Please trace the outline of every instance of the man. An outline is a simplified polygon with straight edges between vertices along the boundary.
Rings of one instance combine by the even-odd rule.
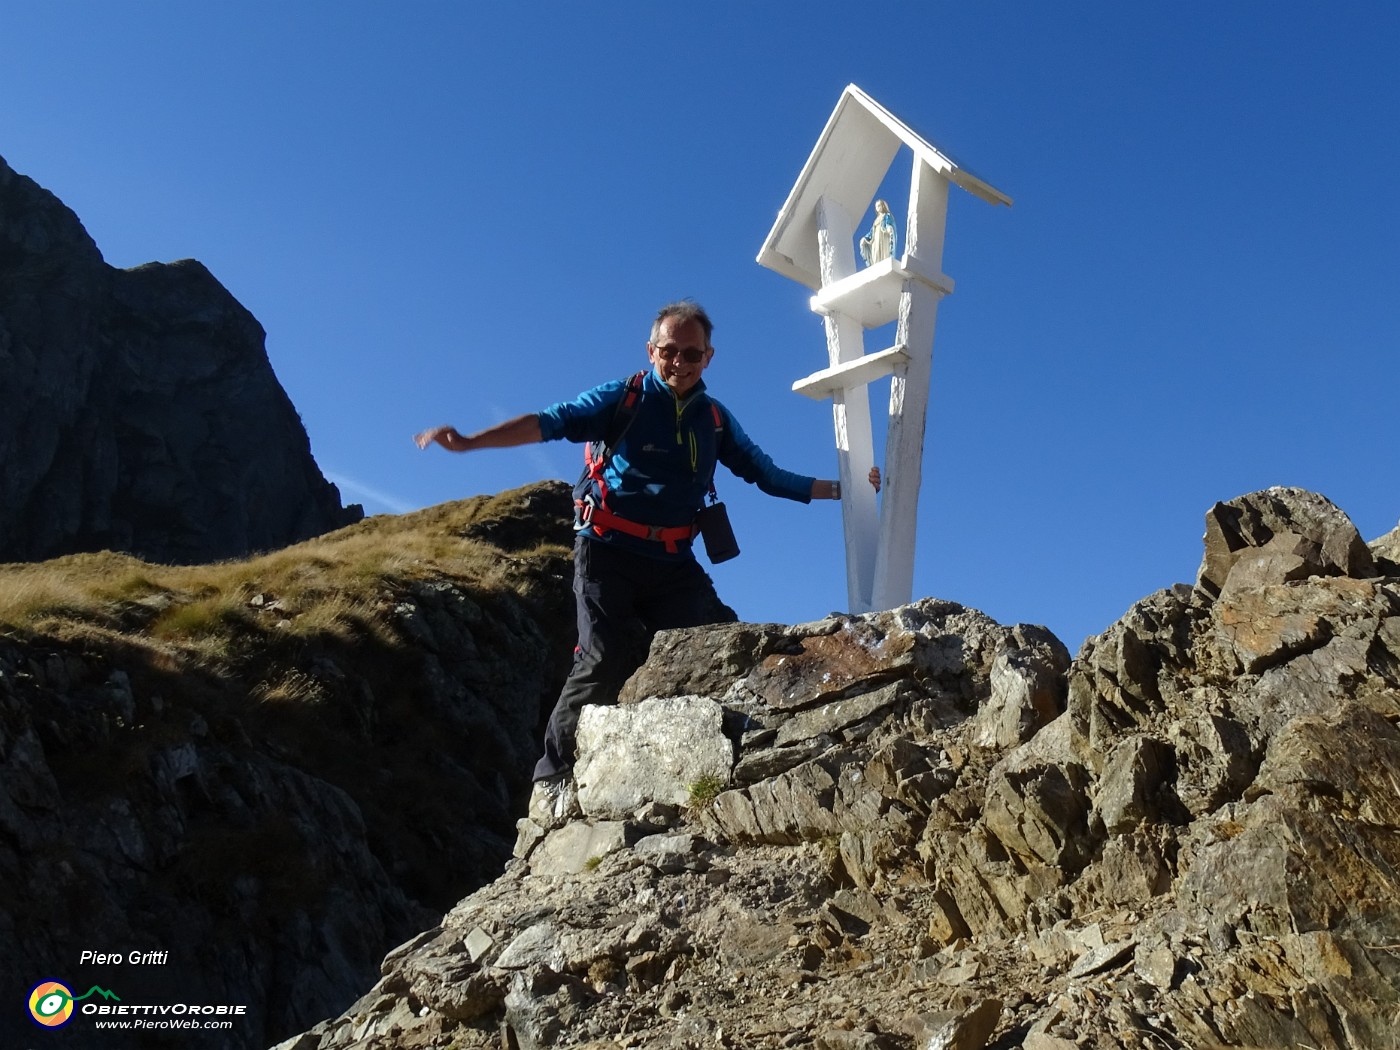
[[[414,438],[421,449],[434,442],[451,451],[462,452],[565,438],[577,442],[618,440],[612,454],[591,470],[579,502],[574,566],[579,638],[573,665],[547,726],[543,755],[535,769],[533,779],[555,785],[573,768],[577,722],[584,704],[613,704],[623,682],[637,668],[639,658],[627,635],[635,619],[649,632],[712,623],[720,605],[712,583],[691,552],[693,525],[711,485],[717,462],[769,494],[799,501],[840,498],[840,484],[783,471],[748,438],[728,410],[709,397],[701,377],[713,357],[712,321],[698,303],[683,300],[661,308],[645,348],[652,370],[642,378],[640,393],[622,438],[608,434],[631,387],[628,380],[611,381],[536,414],[524,415],[466,437],[448,425],[425,430]],[[870,482],[879,489],[879,469],[871,468]]]

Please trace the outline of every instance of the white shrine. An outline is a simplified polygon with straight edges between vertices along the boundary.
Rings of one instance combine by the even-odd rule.
[[[912,600],[916,523],[936,313],[940,299],[953,291],[953,281],[941,271],[949,183],[954,184],[992,204],[1011,205],[1010,198],[971,173],[910,128],[854,84],[847,86],[758,254],[758,263],[812,288],[811,309],[824,317],[829,366],[793,384],[793,390],[815,399],[832,399],[841,488],[850,612],[890,609]],[[902,146],[914,153],[902,252],[857,268],[855,222],[865,215]],[[891,380],[881,502],[865,475],[875,461],[868,384],[888,376]],[[893,346],[866,354],[864,330],[897,322]]]

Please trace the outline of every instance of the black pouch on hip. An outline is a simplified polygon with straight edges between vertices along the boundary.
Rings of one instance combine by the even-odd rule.
[[[724,502],[714,502],[698,511],[695,521],[695,526],[702,539],[708,559],[715,564],[729,560],[739,555],[740,551]]]

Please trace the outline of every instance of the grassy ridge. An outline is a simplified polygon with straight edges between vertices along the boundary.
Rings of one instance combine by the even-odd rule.
[[[345,790],[361,809],[372,850],[412,898],[440,909],[495,873],[513,835],[512,793],[524,789],[537,738],[536,712],[559,689],[573,643],[569,575],[568,488],[561,483],[546,483],[397,516],[379,516],[285,549],[245,559],[198,566],[160,566],[116,553],[79,554],[42,563],[0,565],[0,656],[30,670],[26,704],[62,791],[99,809],[102,799],[119,797],[138,803],[153,790],[147,778],[170,748],[192,740],[209,769],[275,759]],[[181,855],[197,866],[246,853],[238,822],[211,812]],[[111,697],[125,690],[132,699],[124,705]],[[128,685],[113,690],[118,671]]]
[[[542,490],[532,486],[492,496],[451,502],[404,515],[379,516],[278,551],[249,558],[195,566],[162,566],[113,552],[72,555],[40,563],[0,564],[0,632],[26,637],[44,636],[59,641],[98,641],[117,634],[128,642],[180,653],[197,664],[213,667],[235,657],[246,638],[274,629],[292,638],[371,636],[388,642],[382,610],[386,593],[408,581],[447,576],[487,593],[528,592],[528,565],[568,556],[558,537],[542,537],[523,525],[515,536],[503,524],[527,519]]]

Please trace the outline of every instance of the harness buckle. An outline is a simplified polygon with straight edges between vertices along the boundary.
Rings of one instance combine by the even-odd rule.
[[[591,525],[593,514],[597,504],[591,494],[575,501],[575,514],[574,531],[583,531]]]

